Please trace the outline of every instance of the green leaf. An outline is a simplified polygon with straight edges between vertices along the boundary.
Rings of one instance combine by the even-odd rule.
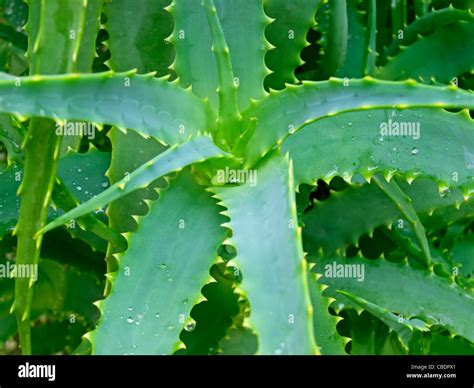
[[[95,51],[95,41],[98,33],[100,12],[102,7],[103,0],[90,0],[86,2],[79,0],[69,0],[67,7],[62,0],[29,0],[30,13],[31,17],[26,28],[29,40],[28,55],[30,63],[30,74],[50,74],[67,73],[76,71],[85,72],[90,71]]]
[[[157,179],[172,172],[180,170],[188,165],[201,162],[211,158],[225,156],[225,153],[216,146],[208,136],[199,136],[181,145],[174,146],[144,164],[118,182],[117,182],[103,192],[58,218],[41,229],[38,233],[44,233],[73,219],[78,218],[86,214],[104,207],[108,204],[136,190],[144,188]]]
[[[295,69],[303,63],[300,57],[300,53],[308,44],[306,37],[307,33],[315,24],[315,14],[320,5],[321,0],[297,0],[293,1],[279,0],[265,0],[265,10],[266,14],[275,20],[266,29],[266,35],[269,41],[275,48],[269,51],[265,57],[267,65],[272,72],[266,79],[265,83],[268,88],[277,89],[283,89],[286,83],[296,83]]]
[[[470,108],[474,107],[474,94],[459,89],[452,86],[437,87],[419,84],[411,81],[399,82],[380,81],[367,77],[361,80],[351,80],[347,82],[341,79],[332,79],[328,81],[316,82],[305,82],[303,86],[292,86],[283,91],[270,94],[267,98],[254,104],[252,108],[244,113],[244,119],[247,123],[254,116],[257,120],[257,127],[247,149],[247,165],[252,166],[262,155],[267,153],[274,145],[282,141],[291,133],[319,119],[345,112],[380,108],[433,107],[449,107]]]
[[[416,16],[420,17],[428,13],[429,11],[430,4],[430,0],[415,0],[414,5]]]
[[[323,296],[323,292],[326,286],[316,283],[319,275],[309,272],[308,275],[308,281],[313,310],[314,334],[317,345],[322,355],[346,355],[345,347],[348,340],[338,334],[336,327],[341,318],[332,315],[329,311],[329,307],[333,299]]]
[[[367,32],[366,39],[365,66],[365,74],[373,76],[375,72],[376,66],[376,60],[377,56],[376,47],[377,20],[377,4],[376,0],[370,0],[368,3],[368,15]]]
[[[347,4],[347,19],[348,24],[347,41],[347,51],[343,62],[335,73],[337,77],[359,78],[365,76],[364,68],[364,64],[366,44],[366,29],[363,22],[363,14],[357,8],[357,1],[349,1]]]
[[[397,264],[389,262],[383,259],[370,260],[357,257],[346,259],[338,257],[326,257],[315,264],[315,271],[323,275],[321,281],[329,286],[329,295],[334,295],[335,290],[345,291],[360,298],[365,299],[390,311],[400,314],[405,318],[419,318],[431,324],[435,324],[445,327],[453,334],[461,335],[473,342],[474,336],[474,328],[470,323],[470,317],[474,312],[474,299],[472,293],[464,290],[448,279],[439,277],[430,271],[412,268],[406,262]],[[362,277],[350,276],[350,270],[353,276],[356,269]]]
[[[71,121],[86,121],[136,130],[146,135],[152,136],[168,144],[175,144],[183,141],[200,130],[211,130],[215,124],[215,118],[208,105],[197,99],[194,95],[163,79],[157,79],[149,75],[137,75],[133,72],[119,73],[108,72],[97,74],[73,74],[54,76],[37,76],[20,78],[21,87],[15,86],[15,80],[0,80],[0,111],[25,116],[38,116]]]
[[[105,0],[88,0],[87,3],[86,12],[82,19],[81,41],[80,46],[77,52],[77,60],[72,69],[76,72],[91,72],[93,61],[96,55],[96,42],[100,26],[100,19]],[[63,3],[60,4],[64,7]]]
[[[378,188],[382,190],[382,191],[398,209],[410,225],[415,234],[415,236],[421,249],[422,254],[419,260],[424,266],[429,267],[432,261],[429,244],[426,235],[425,230],[412,204],[412,200],[403,192],[395,180],[389,182],[383,177],[376,175],[374,175],[373,180]]]
[[[426,37],[421,38],[416,42],[407,47],[402,47],[399,53],[389,60],[388,63],[377,71],[376,76],[383,79],[403,80],[410,78],[415,78],[427,82],[435,81],[445,83],[451,82],[453,78],[466,72],[474,70],[474,52],[470,43],[474,40],[474,22],[459,21],[444,27],[440,27],[432,34]],[[445,59],[449,57],[449,62]],[[431,58],[427,62],[426,58]]]
[[[297,221],[291,163],[288,158],[275,156],[268,159],[257,171],[258,182],[255,186],[248,182],[241,186],[230,188],[213,188],[217,198],[222,199],[221,205],[228,209],[222,213],[231,219],[226,225],[232,230],[232,237],[226,240],[226,244],[233,245],[237,250],[237,257],[232,260],[243,274],[243,280],[240,287],[248,298],[252,310],[247,324],[258,334],[259,345],[258,354],[313,354],[317,352],[314,340],[311,305],[306,275],[306,266],[302,251],[300,230]]]
[[[112,128],[108,135],[112,144],[112,161],[107,175],[111,184],[115,184],[124,178],[128,174],[166,150],[166,147],[152,138],[145,139],[137,133],[133,131],[129,131],[125,133],[116,128]],[[164,178],[160,178],[157,182],[151,184],[146,188],[137,190],[109,204],[107,212],[110,226],[121,233],[135,231],[137,224],[133,217],[135,215],[146,215],[149,209],[145,201],[148,199],[157,199],[158,197],[154,189],[156,183],[163,183]],[[138,152],[129,152],[130,149],[139,150]]]
[[[263,98],[266,94],[263,87],[264,83],[264,79],[268,73],[264,60],[265,55],[270,46],[266,40],[264,35],[264,31],[270,21],[264,12],[263,6],[264,0],[247,0],[244,7],[240,0],[214,0],[219,18],[230,53],[233,71],[235,78],[238,82],[237,95],[238,105],[241,111],[249,107],[251,99],[258,99]],[[241,22],[245,19],[245,23]]]
[[[235,142],[240,134],[240,125],[241,117],[237,103],[237,88],[232,67],[229,49],[218,17],[216,8],[213,0],[202,0],[202,4],[207,18],[212,41],[212,46],[211,50],[214,54],[216,60],[218,84],[217,90],[219,97],[219,108],[217,137],[216,139],[219,144],[226,144],[232,146]]]
[[[457,21],[463,20],[468,21],[474,21],[474,16],[472,12],[462,10],[454,8],[451,5],[447,8],[435,9],[416,19],[403,29],[403,38],[398,33],[391,44],[386,50],[386,55],[392,57],[398,53],[401,46],[407,46],[414,43],[422,36],[426,36],[432,34],[437,28],[446,26]]]
[[[238,0],[215,0],[217,12],[228,47],[235,77],[239,78],[238,101],[241,109],[247,108],[251,98],[257,99],[264,96],[263,81],[267,73],[265,68],[263,59],[268,46],[264,37],[264,29],[268,22],[263,12],[262,0],[247,0],[245,6]],[[173,1],[169,9],[175,20],[175,29],[169,40],[175,46],[176,52],[175,60],[171,67],[178,75],[180,85],[185,88],[192,86],[193,93],[202,98],[208,98],[212,107],[217,111],[219,104],[217,90],[218,82],[217,66],[211,51],[212,41],[208,23],[200,0],[182,1]],[[245,23],[240,22],[245,19]]]
[[[392,35],[396,36],[399,31],[404,29],[407,23],[408,12],[407,5],[407,0],[392,0],[391,3],[392,28]]]
[[[325,79],[336,74],[338,69],[344,62],[347,53],[348,35],[348,20],[346,0],[333,0],[328,3],[329,24],[326,31],[327,39],[322,60],[322,67]]]
[[[71,152],[59,161],[58,172],[59,177],[64,179],[67,185],[60,181],[56,182],[54,198],[56,206],[61,208],[70,206],[71,201],[76,204],[78,199],[83,201],[96,195],[104,190],[107,182],[104,175],[110,160],[110,154],[93,149],[84,154],[80,154]],[[5,170],[0,172],[0,184],[2,188],[2,199],[0,199],[0,239],[8,231],[12,230],[18,219],[20,202],[17,193],[21,182],[23,178],[23,169],[18,165],[12,165]],[[92,216],[85,222],[89,224],[92,222],[95,226],[94,232],[98,232],[97,227],[96,218]],[[61,211],[50,209],[48,217],[51,219],[61,213]],[[66,187],[70,187],[74,189],[74,194],[73,196]],[[103,231],[103,226],[99,227],[99,231]],[[82,234],[74,233],[82,238]],[[80,220],[78,224],[83,224]],[[91,222],[91,218],[95,220]]]
[[[375,228],[383,225],[391,227],[392,224],[402,218],[398,210],[384,194],[373,184],[368,185],[354,186],[346,190],[339,192],[333,192],[327,200],[315,203],[313,208],[303,216],[304,225],[303,234],[305,249],[313,256],[321,247],[324,253],[329,254],[350,244],[357,244],[358,239],[365,233],[372,234]],[[464,204],[459,210],[455,209],[464,202],[462,194],[459,190],[452,190],[450,195],[440,196],[436,183],[426,178],[418,178],[410,185],[401,179],[397,179],[397,182],[405,193],[413,200],[412,204],[426,228],[430,231],[434,226],[438,229],[449,223],[474,215],[474,201]]]
[[[210,105],[217,111],[219,106],[218,101],[218,96],[216,92],[217,84],[217,67],[211,51],[211,36],[205,14],[200,0],[182,1],[174,0],[168,9],[174,18],[175,24],[173,33],[168,40],[174,45],[176,53],[174,61],[170,68],[177,73],[179,85],[184,88],[192,87],[193,94],[201,98],[209,98]]]
[[[319,179],[329,180],[336,175],[342,176],[348,180],[356,173],[361,174],[367,179],[379,171],[388,177],[398,171],[411,179],[419,175],[430,176],[439,182],[440,186],[459,187],[467,194],[474,186],[472,170],[474,166],[474,123],[467,111],[452,113],[437,109],[405,109],[401,111],[391,110],[376,110],[345,113],[338,116],[314,122],[288,138],[282,145],[283,152],[289,152],[294,162],[296,184],[311,183]],[[444,145],[440,153],[440,144]]]
[[[189,319],[190,310],[201,297],[201,288],[210,278],[209,269],[217,256],[217,249],[225,236],[225,230],[219,226],[224,220],[218,213],[218,207],[208,193],[196,184],[188,171],[184,171],[171,181],[168,189],[160,193],[160,198],[151,204],[149,214],[141,219],[136,233],[129,236],[129,250],[120,255],[118,272],[112,275],[112,287],[109,297],[99,304],[103,314],[96,330],[86,336],[92,343],[94,354],[121,354],[125,353],[146,354],[169,354],[177,350],[180,330],[186,326],[193,327]],[[193,241],[192,255],[189,250],[189,241]]]
[[[105,190],[108,185],[105,173],[110,163],[110,153],[101,152],[94,148],[83,154],[70,152],[60,160],[59,165],[58,175],[52,195],[52,199],[54,203],[55,207],[67,212],[78,206],[80,202],[84,202]],[[124,239],[121,235],[105,225],[98,217],[103,213],[99,210],[96,215],[90,214],[85,215],[76,220],[80,228],[76,227],[75,223],[68,225],[68,231],[74,236],[82,239],[90,244],[92,248],[101,251],[105,251],[107,242],[109,242],[124,249],[126,244]],[[57,215],[49,215],[51,219]],[[57,213],[62,214],[62,210]],[[71,188],[72,192],[67,188]]]
[[[107,43],[111,53],[111,57],[106,64],[114,71],[125,71],[136,68],[140,74],[156,71],[158,76],[166,76],[169,72],[168,68],[173,59],[174,53],[173,46],[164,40],[171,34],[173,27],[173,17],[163,8],[170,4],[171,0],[135,0],[133,4],[126,0],[115,0],[105,5],[105,12],[107,16],[107,21],[106,25],[109,36]]]
[[[108,184],[105,173],[110,164],[111,156],[109,152],[102,152],[92,147],[87,153],[67,152],[69,153],[60,159],[57,175],[67,187],[71,189],[72,194],[79,202],[84,202],[90,199],[107,188]]]
[[[415,334],[421,334],[419,333],[429,331],[429,326],[421,320],[417,319],[406,319],[402,317],[399,317],[387,310],[364,299],[355,296],[349,293],[341,291],[337,291],[346,297],[374,316],[379,319],[396,332],[401,342],[407,351],[410,349],[411,342],[417,339]]]

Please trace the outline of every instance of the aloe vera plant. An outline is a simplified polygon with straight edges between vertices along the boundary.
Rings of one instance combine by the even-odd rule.
[[[136,0],[67,0],[1,0],[0,5],[0,112],[1,170],[0,243],[2,268],[14,264],[37,271],[37,278],[6,275],[0,279],[0,342],[4,343],[3,352],[40,353],[115,354],[474,354],[472,271],[474,168],[474,19],[472,2],[341,0]]]

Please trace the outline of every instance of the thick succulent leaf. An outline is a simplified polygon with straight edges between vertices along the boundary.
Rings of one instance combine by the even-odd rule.
[[[364,68],[364,64],[366,45],[366,41],[365,37],[366,33],[366,29],[363,22],[363,15],[357,8],[357,1],[347,1],[347,21],[348,25],[346,54],[344,60],[339,67],[336,73],[335,73],[337,77],[358,78],[365,76]]]
[[[217,11],[227,44],[229,48],[233,71],[238,89],[238,105],[241,110],[248,108],[251,99],[259,99],[265,97],[264,84],[264,79],[268,73],[267,69],[264,62],[264,57],[269,47],[264,35],[265,28],[270,22],[263,9],[263,4],[264,0],[246,0],[244,7],[241,1],[237,0],[214,0]],[[241,22],[245,19],[245,23]]]
[[[202,162],[210,158],[226,156],[226,154],[215,145],[210,137],[206,136],[198,136],[180,145],[174,146],[142,165],[121,180],[115,183],[103,192],[58,218],[41,229],[38,233],[44,233],[71,220],[82,216],[93,211],[99,210],[115,200],[120,198],[136,190],[145,188],[151,183],[157,179],[172,172],[178,171],[191,164]]]
[[[66,182],[68,187],[72,188],[73,196],[79,200],[84,201],[103,191],[107,186],[107,182],[104,175],[110,161],[110,154],[94,149],[84,154],[70,153],[59,161],[58,170],[58,176]],[[0,238],[8,231],[12,230],[15,224],[18,219],[20,202],[17,194],[23,175],[23,169],[17,165],[11,165],[5,170],[0,172],[0,185],[2,188],[2,197],[0,200]],[[51,209],[49,213],[50,219],[57,216],[60,211],[54,211]],[[62,201],[67,193],[61,191],[57,194],[63,196]]]
[[[425,230],[412,204],[411,198],[406,195],[396,182],[395,180],[388,181],[383,177],[377,175],[372,178],[375,184],[390,200],[393,204],[400,212],[410,225],[415,235],[415,237],[421,249],[422,255],[416,256],[424,266],[429,267],[432,261],[429,244],[427,239]]]
[[[137,75],[133,72],[119,73],[108,72],[106,73],[81,75],[73,74],[54,76],[38,76],[19,78],[20,86],[15,86],[16,80],[0,80],[0,111],[25,116],[38,116],[66,120],[86,121],[136,130],[146,135],[152,136],[168,144],[174,144],[184,141],[199,130],[207,131],[213,128],[215,118],[208,105],[197,99],[192,93],[162,79],[157,79],[149,75]]]
[[[263,0],[248,0],[243,7],[240,0],[214,0],[216,9],[229,50],[234,74],[238,81],[238,101],[241,109],[247,108],[250,102],[250,98],[258,99],[264,96],[263,81],[267,73],[264,63],[264,55],[269,46],[264,37],[264,28],[269,23],[263,11]],[[217,77],[217,66],[211,51],[212,42],[207,20],[200,0],[185,1],[181,0],[174,0],[169,9],[175,20],[175,26],[173,34],[169,39],[174,45],[176,49],[175,61],[171,67],[178,75],[180,85],[184,87],[192,86],[193,93],[202,98],[208,97],[213,109],[218,110]]]
[[[308,44],[306,37],[308,30],[315,25],[314,16],[322,0],[298,0],[294,1],[278,0],[264,0],[266,14],[275,20],[266,28],[266,36],[269,41],[275,48],[267,53],[265,58],[267,66],[271,69],[272,73],[268,75],[265,81],[267,87],[274,89],[283,89],[286,83],[296,83],[296,78],[294,74],[297,67],[303,63],[300,57],[300,53]]]
[[[108,182],[105,176],[105,173],[110,163],[110,153],[105,152],[101,152],[94,148],[83,154],[70,152],[59,161],[58,179],[56,181],[52,196],[54,207],[59,210],[54,214],[50,214],[49,218],[51,219],[72,209],[103,191],[108,187]],[[78,219],[77,223],[70,223],[67,228],[70,234],[87,242],[93,249],[101,251],[106,251],[107,241],[119,247],[125,248],[125,240],[121,235],[105,225],[103,211],[99,210],[94,214],[88,214]]]
[[[461,335],[471,341],[474,341],[474,328],[470,322],[470,318],[474,313],[474,298],[472,293],[464,290],[448,279],[439,277],[430,271],[412,268],[406,262],[397,264],[389,262],[383,259],[370,260],[358,257],[347,259],[336,257],[328,257],[318,261],[315,265],[315,271],[322,274],[321,282],[329,285],[328,294],[336,296],[335,290],[344,291],[363,299],[369,300],[374,304],[381,306],[390,311],[400,314],[405,318],[419,318],[431,324],[435,324],[445,327],[453,334]],[[357,271],[364,276],[347,276],[349,269],[353,274]]]
[[[28,0],[31,16],[26,28],[29,41],[28,55],[30,63],[30,74],[50,74],[65,73],[77,71],[82,72],[90,71],[95,51],[95,43],[99,26],[99,17],[102,6],[104,0],[90,0],[86,2],[79,0],[70,0],[66,8],[62,0]]]
[[[74,54],[78,57],[74,59],[74,64],[72,68],[73,72],[91,72],[93,61],[96,55],[96,42],[100,26],[100,17],[105,0],[87,0],[86,11],[83,17],[81,29],[79,32],[81,40],[80,46]],[[61,7],[65,8],[63,3],[61,3]]]
[[[383,79],[403,80],[410,78],[415,78],[425,81],[430,81],[434,80],[445,83],[449,82],[455,77],[466,72],[474,70],[474,51],[471,43],[474,39],[474,22],[459,21],[444,27],[440,27],[432,34],[419,40],[408,47],[401,48],[400,52],[390,59],[386,65],[377,71],[377,77]],[[449,62],[445,59],[449,57]],[[431,58],[427,62],[426,58]]]
[[[77,193],[77,197],[83,200],[102,191],[107,183],[103,175],[110,162],[109,154],[98,151],[94,149],[84,154],[79,154],[69,151],[66,156],[61,159],[59,171],[64,180],[58,178],[55,183],[52,198],[55,206],[66,211],[77,206],[77,199],[69,190],[65,182]],[[111,236],[113,242],[120,244],[122,237],[113,231],[91,214],[77,221],[82,228],[71,227],[68,231],[76,237],[84,239],[95,249],[104,251],[107,241]],[[23,142],[24,136],[24,129],[8,115],[0,115],[0,140],[7,146],[9,163],[15,161],[21,166],[24,162],[24,154],[20,146]],[[18,185],[11,186],[12,180],[7,179],[9,187],[6,191],[6,196],[13,194]],[[6,206],[13,211],[12,223],[17,217],[17,206]],[[83,164],[82,168],[78,168],[76,164]],[[17,181],[21,181],[21,176],[17,175]],[[55,214],[51,211],[50,218]]]
[[[111,156],[109,152],[102,152],[92,147],[87,153],[70,152],[60,160],[57,174],[64,184],[71,189],[75,198],[81,202],[85,202],[106,189],[108,185],[107,179],[104,175],[110,164]]]
[[[329,20],[328,27],[325,33],[327,41],[324,50],[324,55],[322,61],[322,67],[325,78],[335,75],[337,71],[344,61],[347,53],[348,35],[348,20],[346,0],[333,0],[328,3],[329,8],[328,9]]]
[[[407,0],[394,0],[390,2],[391,9],[392,29],[392,35],[395,35],[405,27],[407,23],[408,12],[407,5]]]
[[[257,126],[247,149],[247,165],[253,165],[262,155],[266,153],[276,144],[302,127],[322,118],[349,111],[365,110],[381,108],[430,107],[460,107],[470,108],[474,107],[474,94],[459,89],[453,86],[438,87],[418,84],[410,81],[400,82],[379,81],[368,77],[361,80],[352,80],[332,79],[328,81],[316,82],[306,82],[301,86],[295,86],[280,92],[273,93],[263,100],[257,103],[244,114],[244,118],[248,121],[255,116],[257,120]]]
[[[368,0],[368,16],[366,41],[365,64],[365,74],[370,75],[374,75],[376,66],[376,60],[377,56],[376,47],[377,20],[377,0]]]
[[[420,17],[428,13],[430,7],[429,0],[415,0],[414,3],[415,12],[417,17]]]
[[[339,291],[339,293],[343,295],[379,319],[396,332],[401,342],[407,351],[409,350],[411,341],[416,340],[416,334],[419,334],[419,332],[428,331],[429,327],[425,322],[419,319],[406,319],[402,317],[399,317],[387,310],[364,299],[355,296],[347,292]]]
[[[472,0],[431,0],[431,4],[433,9],[437,9],[447,7],[451,4],[456,8],[465,10],[469,10],[473,12],[474,12],[474,4]]]
[[[95,41],[102,1],[96,0],[87,2],[76,0],[69,2],[67,8],[62,1],[54,0],[46,2],[39,0],[29,0],[28,54],[30,75],[66,73],[79,70],[89,71],[92,63],[95,46]],[[19,218],[15,231],[18,237],[16,263],[20,265],[38,265],[42,238],[34,239],[34,235],[44,224],[47,218],[60,151],[61,138],[54,132],[54,122],[41,118],[35,117],[30,120],[28,135],[24,143],[26,154],[23,179],[18,192],[22,199]],[[30,310],[33,297],[33,282],[31,278],[15,278],[15,298],[11,311],[16,314],[22,353],[31,354],[31,335]],[[85,21],[90,19],[90,23],[87,30]],[[17,78],[14,84],[20,88]]]
[[[474,167],[474,122],[469,116],[468,112],[452,113],[437,109],[407,109],[402,111],[390,110],[374,110],[363,112],[351,112],[312,123],[285,140],[282,146],[284,152],[288,151],[294,160],[295,178],[296,184],[311,183],[319,179],[329,179],[335,175],[339,175],[349,179],[357,172],[368,178],[378,172],[388,175],[397,171],[410,177],[421,175],[429,176],[446,186],[462,187],[466,192],[474,187],[472,171]],[[443,144],[441,153],[439,144]]]
[[[149,214],[140,220],[136,233],[129,236],[129,249],[119,257],[119,271],[112,275],[112,289],[107,299],[100,303],[102,316],[96,330],[88,334],[87,338],[91,341],[94,354],[170,354],[177,350],[180,330],[187,325],[194,325],[188,320],[191,309],[201,296],[201,288],[210,278],[209,269],[217,256],[217,249],[225,236],[225,230],[219,226],[223,221],[223,217],[218,214],[219,209],[210,195],[195,183],[189,171],[184,171],[171,181],[168,189],[160,193],[160,198],[151,204]],[[189,241],[193,241],[192,254],[189,249]]]
[[[204,9],[208,23],[212,41],[211,51],[213,52],[216,61],[218,84],[217,91],[219,99],[218,130],[216,140],[219,144],[233,145],[235,141],[240,135],[240,126],[241,116],[238,108],[237,97],[237,86],[233,71],[229,50],[214,2],[213,0],[202,0],[202,5]]]
[[[334,316],[329,312],[329,307],[333,299],[324,296],[323,293],[325,286],[317,283],[317,280],[320,275],[309,272],[308,275],[308,281],[313,310],[314,334],[317,345],[322,355],[346,355],[345,348],[348,339],[339,335],[336,328],[337,324],[342,318]]]
[[[390,226],[402,217],[399,211],[375,184],[355,186],[343,191],[333,192],[327,200],[315,203],[313,208],[303,215],[304,228],[303,233],[305,249],[313,256],[321,247],[325,253],[329,254],[350,244],[357,244],[358,239],[365,233],[371,234],[376,227],[384,225]],[[439,228],[459,219],[474,216],[474,202],[469,202],[461,206],[460,211],[455,208],[463,202],[463,194],[458,190],[452,190],[450,194],[441,196],[436,183],[426,178],[418,178],[410,185],[402,180],[396,180],[404,192],[412,199],[412,204],[428,231],[434,226]]]
[[[301,243],[301,234],[297,221],[291,163],[288,158],[274,155],[258,169],[258,183],[253,185],[249,182],[241,186],[230,188],[214,188],[217,198],[222,200],[221,205],[228,209],[223,213],[230,218],[228,226],[232,231],[232,237],[226,242],[237,249],[237,257],[232,260],[243,274],[242,291],[248,298],[251,308],[248,324],[258,335],[259,345],[258,354],[312,354],[317,352],[314,340],[311,304],[306,275],[306,268]]]
[[[434,32],[437,28],[446,26],[454,22],[462,20],[473,22],[474,20],[474,15],[472,12],[454,8],[450,6],[447,8],[442,8],[438,10],[433,10],[422,17],[418,18],[412,23],[405,27],[403,31],[403,36],[397,35],[397,39],[393,39],[392,43],[386,50],[386,55],[392,57],[399,52],[401,46],[407,46],[416,42],[419,37],[428,35]]]
[[[107,44],[111,53],[111,57],[106,63],[113,71],[125,71],[136,68],[140,74],[156,71],[158,76],[163,76],[169,73],[168,68],[173,59],[174,53],[173,46],[165,40],[171,33],[173,29],[173,17],[163,8],[170,4],[171,0],[136,0],[132,3],[127,0],[115,0],[105,5],[105,12],[107,16],[106,26],[109,37]]]
[[[112,158],[110,168],[107,173],[111,185],[116,183],[145,163],[165,151],[166,147],[152,138],[145,139],[137,133],[133,131],[129,131],[125,133],[116,128],[112,128],[108,135],[112,144]],[[133,217],[135,215],[145,215],[148,211],[148,207],[144,200],[147,199],[158,199],[157,194],[153,188],[154,184],[150,184],[147,188],[135,191],[117,200],[110,204],[107,210],[110,226],[121,233],[134,231],[137,225]],[[129,152],[131,149],[139,151],[137,152]],[[161,182],[163,178],[158,180]]]
[[[175,47],[176,55],[173,63],[170,68],[177,73],[179,84],[184,88],[192,87],[193,93],[200,98],[209,98],[210,103],[214,110],[218,111],[218,96],[216,92],[217,84],[217,68],[216,63],[211,51],[211,37],[208,24],[204,10],[199,0],[184,1],[180,0],[174,0],[169,7],[169,12],[173,15],[175,23],[173,34],[168,39]]]

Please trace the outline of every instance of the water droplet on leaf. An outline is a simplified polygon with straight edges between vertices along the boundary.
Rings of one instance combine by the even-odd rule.
[[[185,330],[189,332],[193,331],[195,329],[196,325],[197,324],[193,321],[190,322],[185,325]]]

